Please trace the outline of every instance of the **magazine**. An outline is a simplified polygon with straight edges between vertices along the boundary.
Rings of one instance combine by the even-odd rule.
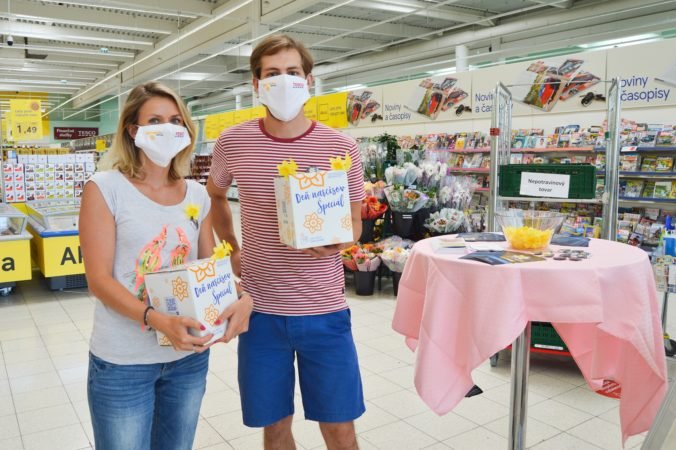
[[[638,155],[623,155],[620,160],[620,171],[626,171],[633,172],[638,171]]]
[[[643,172],[652,172],[656,171],[657,161],[657,157],[653,156],[646,156],[642,158],[641,163],[641,169],[639,169]]]
[[[510,164],[521,164],[523,159],[523,154],[521,153],[512,153],[510,156]]]
[[[656,138],[655,146],[659,147],[660,146],[665,146],[670,147],[674,145],[675,140],[673,131],[669,130],[664,131],[660,131]]]
[[[656,158],[656,166],[654,170],[658,172],[667,172],[672,171],[673,165],[673,158],[670,156],[660,156]]]
[[[481,163],[483,159],[483,155],[481,153],[477,153],[473,155],[469,163],[468,168],[479,168],[481,167]]]
[[[642,197],[649,198],[653,197],[653,196],[655,189],[655,181],[649,181],[651,180],[647,181],[646,180],[645,186],[642,193]]]
[[[655,187],[653,197],[656,198],[670,198],[671,193],[672,189],[672,181],[659,181],[655,183]]]
[[[625,192],[624,196],[627,197],[636,198],[640,197],[644,187],[644,180],[628,180],[625,188]]]
[[[658,133],[657,131],[649,131],[642,133],[639,137],[638,147],[655,147],[656,141],[656,137]]]

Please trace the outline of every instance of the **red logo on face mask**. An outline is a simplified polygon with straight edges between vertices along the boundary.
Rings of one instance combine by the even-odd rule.
[[[293,88],[303,88],[306,86],[304,85],[306,84],[302,83],[293,82],[292,85]]]
[[[185,132],[181,131],[178,132],[177,131],[175,137],[178,138],[183,138],[185,136]]]

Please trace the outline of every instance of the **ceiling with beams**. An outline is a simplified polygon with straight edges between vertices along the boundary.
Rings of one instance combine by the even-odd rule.
[[[277,32],[287,33],[307,44],[316,58],[315,75],[321,78],[324,91],[338,90],[350,85],[400,80],[455,66],[455,46],[467,45],[470,65],[484,64],[546,51],[580,51],[579,45],[630,36],[672,37],[676,28],[676,0],[451,0],[101,0],[96,1],[0,0],[0,111],[7,108],[7,99],[17,92],[44,92],[46,112],[54,120],[97,120],[138,83],[159,78],[188,100],[196,115],[234,109],[236,95],[245,105],[251,103],[251,75],[248,69],[248,56],[258,39]]]

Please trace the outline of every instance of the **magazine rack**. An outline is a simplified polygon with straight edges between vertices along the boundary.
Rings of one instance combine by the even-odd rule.
[[[503,83],[498,83],[494,92],[492,113],[491,136],[490,194],[487,218],[487,231],[492,232],[499,231],[494,213],[509,201],[525,201],[533,204],[543,202],[592,203],[603,204],[603,218],[602,239],[616,240],[619,184],[619,135],[620,113],[620,79],[615,77],[610,83],[608,94],[608,125],[605,150],[606,158],[606,181],[602,199],[567,199],[524,197],[503,197],[499,195],[499,168],[510,163],[511,152],[512,112],[513,103],[511,91]],[[510,423],[508,445],[510,450],[523,450],[526,446],[526,425],[527,391],[531,338],[531,326],[530,321],[512,346],[512,375],[510,405]],[[497,364],[497,354],[490,359],[492,364]]]

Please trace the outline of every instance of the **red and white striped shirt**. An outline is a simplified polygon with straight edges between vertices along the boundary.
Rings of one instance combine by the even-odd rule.
[[[352,166],[348,173],[349,202],[359,202],[365,197],[361,158],[355,142],[352,138],[321,124],[314,122],[308,131],[294,139],[282,139],[271,136],[265,131],[262,118],[241,124],[222,133],[215,146],[210,174],[217,187],[226,188],[236,179],[240,197],[243,242],[242,247],[242,273],[243,287],[254,298],[254,311],[282,315],[311,315],[329,313],[346,309],[343,269],[339,256],[317,259],[298,251],[290,249],[280,242],[273,180],[278,174],[277,164],[292,158],[298,166],[298,172],[305,172],[310,167],[316,167],[320,170],[330,170],[329,157],[344,156],[348,151],[352,159]]]

